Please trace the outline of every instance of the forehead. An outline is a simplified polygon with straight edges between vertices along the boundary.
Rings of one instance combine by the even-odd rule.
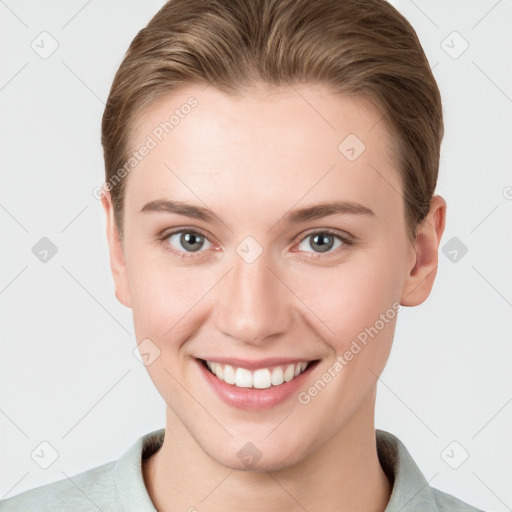
[[[250,211],[250,201],[258,200],[260,207],[268,207],[267,202],[287,209],[299,201],[308,203],[318,199],[327,200],[341,199],[372,203],[377,209],[388,208],[391,203],[401,205],[400,181],[391,150],[392,139],[381,113],[373,103],[361,97],[350,97],[330,93],[323,85],[298,85],[256,90],[235,95],[224,93],[212,86],[190,86],[174,92],[146,110],[133,128],[130,150],[135,151],[145,145],[151,147],[130,174],[127,185],[127,203],[140,208],[144,202],[160,198],[178,196],[183,200],[204,198],[225,209],[227,199],[235,206]]]

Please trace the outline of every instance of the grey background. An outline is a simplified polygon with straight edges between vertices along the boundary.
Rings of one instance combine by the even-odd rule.
[[[136,345],[130,311],[116,301],[109,268],[103,211],[92,191],[104,180],[99,122],[113,77],[130,42],[164,1],[79,0],[47,2],[0,0],[0,106],[0,155],[2,167],[0,194],[1,259],[0,270],[1,338],[0,369],[0,497],[9,497],[33,487],[64,478],[119,457],[142,433],[164,426],[164,405],[142,365],[132,352]],[[512,97],[512,1],[400,1],[392,2],[409,19],[419,35],[441,89],[445,111],[445,128],[438,191],[448,202],[448,214],[436,282],[429,300],[419,307],[402,309],[390,360],[380,380],[376,417],[377,427],[393,432],[403,441],[432,485],[486,510],[503,511],[512,509],[512,440],[511,330],[512,296],[512,175],[511,171]],[[58,251],[41,262],[42,238],[49,238]],[[55,40],[59,46],[53,54],[44,56]],[[53,449],[59,456],[52,462]]]

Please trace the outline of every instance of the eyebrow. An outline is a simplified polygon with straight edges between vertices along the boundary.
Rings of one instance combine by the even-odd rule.
[[[338,214],[362,214],[375,216],[374,211],[367,207],[351,201],[337,201],[333,202],[322,203],[290,211],[284,215],[281,222],[295,224],[318,219],[331,215]],[[155,200],[148,203],[140,210],[142,213],[155,212],[164,212],[177,214],[208,222],[223,222],[212,210],[180,201],[162,200]]]

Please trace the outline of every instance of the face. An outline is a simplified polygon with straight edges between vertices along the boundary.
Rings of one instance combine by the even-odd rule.
[[[417,247],[408,241],[399,174],[390,155],[391,139],[379,111],[367,101],[330,94],[319,84],[266,90],[230,96],[212,87],[187,87],[149,108],[134,129],[133,147],[152,146],[127,177],[124,218],[124,250],[116,238],[109,198],[103,200],[109,219],[111,258],[118,299],[132,309],[137,343],[146,348],[149,374],[169,409],[204,453],[229,468],[244,468],[244,450],[258,455],[257,469],[284,468],[305,459],[333,441],[352,425],[373,420],[375,385],[390,352],[399,304],[414,305],[426,299],[432,285],[439,231],[444,227],[443,215],[428,219]],[[172,128],[161,128],[175,110]],[[212,362],[216,377],[203,361]]]

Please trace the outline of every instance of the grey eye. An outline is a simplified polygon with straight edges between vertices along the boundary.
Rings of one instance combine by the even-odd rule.
[[[188,252],[196,252],[203,248],[205,243],[207,244],[211,243],[204,236],[199,233],[192,231],[180,231],[170,235],[168,238],[170,244],[178,250],[180,251],[184,250]]]
[[[308,235],[303,239],[299,245],[300,250],[304,250],[307,252],[311,252],[306,249],[300,247],[302,244],[306,244],[310,248],[314,250],[314,252],[323,253],[330,251],[334,247],[337,238],[339,244],[336,248],[340,246],[343,242],[339,236],[326,232],[317,232]],[[309,239],[309,243],[307,242]]]

